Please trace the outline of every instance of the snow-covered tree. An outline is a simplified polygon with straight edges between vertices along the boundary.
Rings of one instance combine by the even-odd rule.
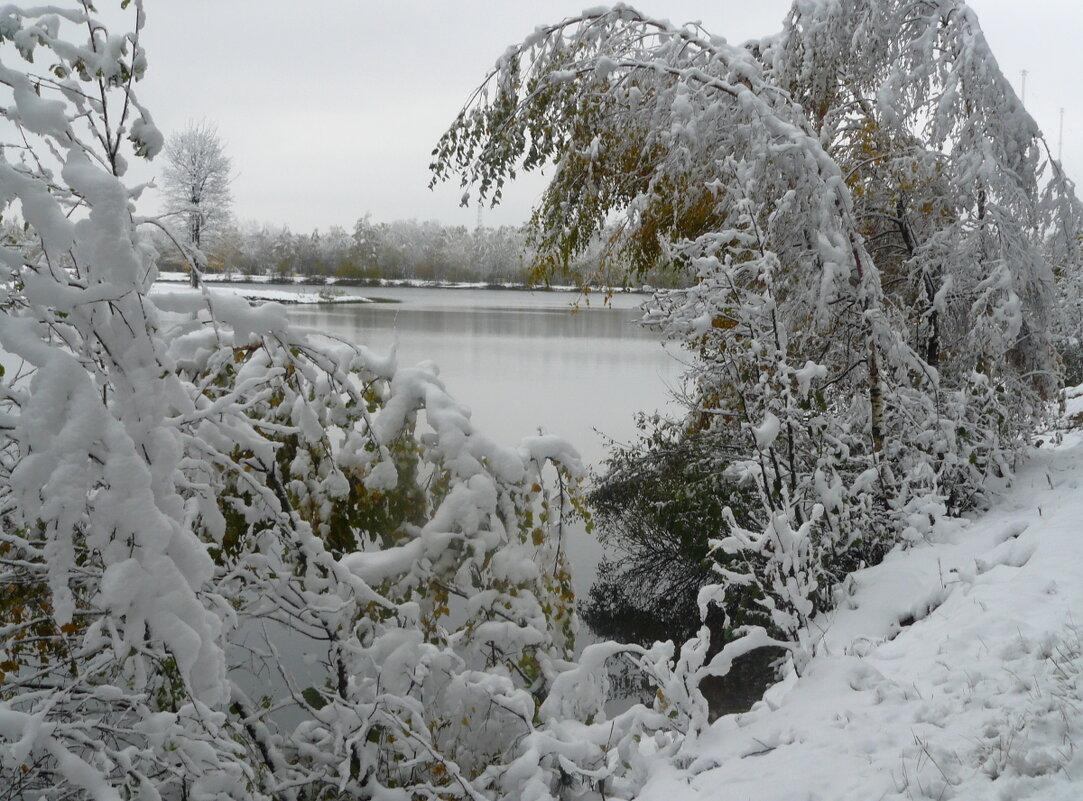
[[[4,211],[20,210],[34,247],[2,249],[0,339],[3,349],[2,505],[3,683],[0,687],[0,784],[15,798],[83,793],[94,798],[115,798],[120,790],[200,781],[204,766],[237,783],[247,774],[224,717],[216,712],[228,700],[222,619],[206,589],[214,565],[188,518],[186,503],[176,484],[184,457],[177,430],[168,422],[184,403],[146,294],[154,277],[152,252],[136,235],[129,190],[121,183],[129,154],[152,156],[162,149],[162,138],[132,88],[147,66],[139,40],[144,10],[137,0],[133,32],[114,36],[88,15],[89,3],[70,9],[4,7],[0,29],[0,81],[5,86],[4,115],[17,129],[20,148],[5,147],[0,173]],[[162,693],[183,686],[187,703],[163,709]],[[32,59],[42,66],[40,75],[26,72]]]
[[[603,687],[569,661],[576,626],[564,557],[564,518],[577,507],[578,458],[566,443],[552,437],[529,437],[516,448],[501,448],[480,435],[430,367],[405,370],[393,358],[291,327],[281,306],[254,307],[230,294],[152,292],[156,267],[134,206],[140,190],[123,184],[126,156],[155,156],[164,144],[134,89],[147,64],[139,42],[145,19],[142,0],[124,1],[135,21],[129,34],[110,34],[86,2],[71,9],[5,7],[0,14],[0,82],[5,88],[4,113],[25,145],[4,149],[0,185],[4,213],[20,211],[27,231],[0,244],[0,672],[0,793],[5,797],[122,799],[549,798],[565,776],[588,781],[610,758],[606,744],[671,726],[670,716],[641,708],[614,726],[602,723]]]
[[[201,256],[211,237],[229,221],[232,200],[230,190],[232,175],[231,163],[215,126],[205,121],[189,122],[183,130],[171,136],[166,142],[163,154],[165,161],[161,176],[165,210],[167,214],[180,216],[184,222],[185,251],[195,262],[191,273],[193,286],[198,285],[199,268],[205,260]]]
[[[1006,473],[1058,385],[1051,338],[1055,260],[1049,244],[1071,242],[1080,216],[1072,188],[990,53],[974,12],[961,0],[917,4],[904,0],[835,0],[823,3],[796,2],[779,34],[735,47],[695,26],[675,27],[626,6],[594,10],[537,30],[522,44],[508,49],[434,151],[435,181],[461,173],[463,186],[494,202],[513,173],[553,165],[552,178],[531,222],[542,270],[559,270],[614,218],[620,228],[610,247],[632,273],[663,262],[686,272],[693,285],[655,297],[647,318],[695,353],[692,427],[707,427],[745,459],[729,468],[759,486],[763,533],[737,528],[719,541],[731,563],[745,554],[747,571],[728,570],[721,585],[756,584],[774,620],[774,630],[805,651],[808,618],[830,601],[831,589],[850,569],[880,557],[895,541],[921,537],[933,515],[980,503],[990,475]]]

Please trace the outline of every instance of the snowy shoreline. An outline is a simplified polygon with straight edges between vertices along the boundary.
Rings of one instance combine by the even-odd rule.
[[[377,300],[363,296],[341,293],[336,294],[325,291],[299,291],[257,288],[243,288],[232,286],[214,286],[212,292],[238,296],[250,301],[273,302],[290,305],[349,304],[366,304],[378,302],[393,303],[397,301],[383,299]],[[197,294],[202,290],[186,285],[177,285],[167,281],[163,283],[161,279],[151,289],[151,295],[172,294]]]
[[[852,574],[836,607],[816,620],[816,654],[799,677],[792,672],[748,712],[720,718],[689,752],[683,764],[659,763],[639,798],[643,801],[708,801],[724,787],[727,796],[753,801],[902,799],[1066,801],[1079,798],[1078,778],[1083,772],[1083,640],[1080,521],[1083,510],[1083,387],[1066,391],[1067,414],[1005,488],[998,502],[985,513],[964,519],[941,519],[926,540],[892,552],[881,564]]]
[[[374,288],[483,289],[497,291],[511,291],[577,293],[584,291],[583,287],[572,285],[533,286],[517,282],[460,282],[414,279],[341,279],[331,276],[314,279],[310,276],[279,276],[240,274],[204,273],[203,280],[208,283],[249,284],[291,284],[299,286],[328,287]],[[653,294],[656,290],[652,286],[645,285],[637,287],[586,287],[589,294]],[[157,282],[189,284],[188,273],[163,271],[158,274]]]

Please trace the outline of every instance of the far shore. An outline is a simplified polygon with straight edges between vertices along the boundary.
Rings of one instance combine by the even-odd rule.
[[[417,279],[366,279],[293,275],[257,275],[234,273],[204,273],[203,280],[210,283],[251,284],[290,284],[317,287],[321,286],[379,288],[481,289],[499,291],[517,291],[607,294],[654,294],[655,288],[648,285],[632,287],[582,287],[571,285],[534,285],[518,282],[459,282]],[[177,283],[189,283],[188,273],[163,271],[158,274],[158,282]],[[376,303],[384,299],[372,298]]]

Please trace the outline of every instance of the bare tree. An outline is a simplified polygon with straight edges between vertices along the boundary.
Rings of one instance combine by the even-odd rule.
[[[166,163],[162,173],[162,188],[165,196],[167,213],[183,215],[186,221],[186,258],[191,266],[192,285],[199,284],[199,269],[204,261],[201,250],[207,235],[212,233],[229,218],[231,204],[230,185],[232,181],[231,164],[215,126],[205,121],[187,123],[185,129],[169,138],[164,151]]]

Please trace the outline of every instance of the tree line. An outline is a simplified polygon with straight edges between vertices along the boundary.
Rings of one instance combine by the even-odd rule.
[[[527,226],[475,227],[447,226],[435,221],[405,220],[377,223],[367,214],[358,219],[350,232],[340,226],[330,226],[325,232],[293,233],[288,226],[271,226],[253,222],[237,224],[233,212],[231,162],[215,127],[206,121],[193,121],[167,139],[161,156],[164,163],[160,178],[164,210],[149,234],[159,250],[159,263],[163,269],[190,272],[195,286],[202,270],[227,276],[238,274],[283,278],[299,276],[313,280],[364,281],[395,279],[447,282],[526,283],[552,278],[551,272],[537,271],[534,245]],[[615,239],[615,231],[604,230],[560,269],[559,280],[581,286],[616,285],[624,281],[625,273],[606,259],[607,244]],[[673,277],[656,270],[648,278],[667,286]]]
[[[203,247],[207,270],[213,273],[348,279],[408,279],[454,281],[522,282],[528,277],[529,263],[522,230],[509,226],[471,231],[463,226],[446,226],[437,222],[409,220],[378,224],[363,216],[350,232],[339,225],[306,233],[295,233],[287,227],[254,223],[226,226],[217,231]],[[157,235],[163,269],[187,271],[187,261],[161,234]]]
[[[464,226],[449,226],[436,221],[401,220],[377,223],[368,216],[358,219],[351,232],[338,225],[297,234],[288,227],[254,223],[221,225],[208,236],[200,250],[208,273],[226,275],[262,275],[274,278],[301,276],[317,281],[333,278],[344,282],[385,279],[526,284],[540,280],[534,269],[534,251],[524,226],[481,227],[472,230]],[[602,268],[603,237],[587,252],[578,255],[554,281],[579,285],[620,285],[625,277],[618,270]],[[184,252],[162,231],[151,234],[160,253],[159,262],[162,270],[186,272],[189,268]],[[643,280],[656,285],[666,285],[670,278],[661,270]]]

